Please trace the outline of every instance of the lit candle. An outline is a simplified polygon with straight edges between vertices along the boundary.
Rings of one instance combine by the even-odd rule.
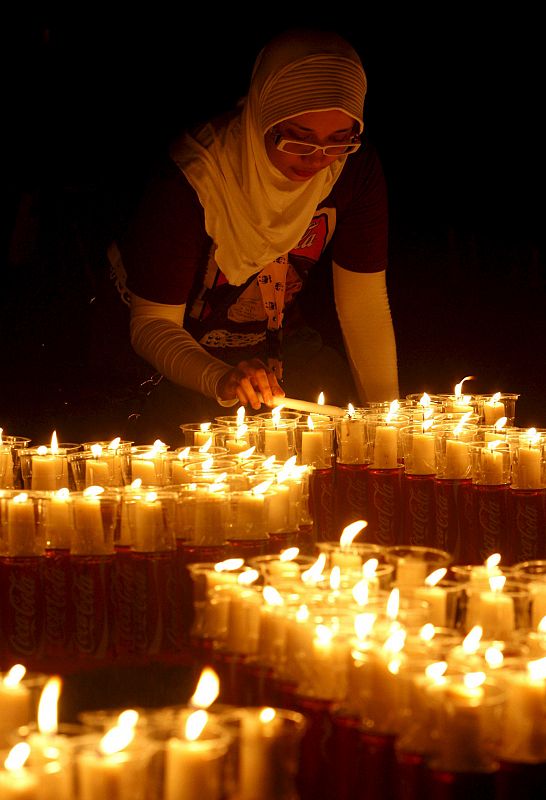
[[[542,469],[542,460],[541,435],[534,429],[530,429],[521,438],[519,446],[516,448],[514,468],[514,478],[513,483],[516,489],[538,489],[542,487],[541,473]]]
[[[37,775],[32,772],[24,765],[30,753],[30,746],[24,742],[20,742],[11,749],[4,763],[4,769],[0,771],[0,797],[4,800],[38,800],[39,796],[38,791],[39,783]]]
[[[273,708],[263,708],[261,709],[251,709],[244,711],[241,722],[237,798],[241,800],[275,800],[278,796],[276,789],[277,775],[287,766],[278,762],[279,756],[279,743],[277,739],[283,728]]]
[[[444,701],[441,706],[441,735],[438,739],[438,756],[441,768],[455,772],[467,772],[474,771],[483,759],[484,735],[484,690],[482,685],[485,680],[485,672],[465,673],[462,682],[448,683],[443,692]]]
[[[425,600],[428,605],[428,621],[433,625],[437,627],[445,627],[447,614],[447,595],[445,590],[436,584],[445,576],[447,571],[444,567],[428,575],[425,579],[424,586],[417,586],[415,594],[420,599]]]
[[[445,479],[465,479],[469,473],[470,463],[468,443],[455,438],[450,438],[446,440],[446,460]]]
[[[148,763],[139,749],[132,751],[128,749],[135,736],[135,730],[131,725],[119,724],[107,731],[98,744],[98,748],[91,746],[80,749],[76,756],[77,774],[80,800],[105,800],[105,798],[116,798],[116,800],[131,800],[142,795],[143,788],[147,782]]]
[[[201,735],[207,723],[208,715],[203,709],[194,712],[187,718],[184,738],[171,737],[166,744],[164,800],[220,800],[224,795],[223,774],[223,761],[228,745],[228,739],[219,735],[209,738]]]
[[[544,759],[544,745],[546,734],[546,725],[544,711],[546,704],[546,657],[541,659],[529,661],[525,670],[511,670],[507,672],[505,681],[506,691],[506,700],[501,751],[503,759],[518,763],[542,763]]]
[[[484,423],[487,425],[493,425],[499,419],[505,416],[505,407],[504,403],[500,401],[501,393],[497,392],[487,401],[483,404],[484,414]]]
[[[274,456],[279,460],[284,461],[288,459],[290,454],[289,452],[288,433],[287,429],[281,426],[280,417],[280,411],[276,416],[272,411],[272,426],[266,425],[264,432],[264,454],[267,456]]]
[[[422,423],[421,432],[414,432],[412,439],[412,454],[411,473],[417,475],[428,475],[436,472],[435,438],[429,429],[433,424],[433,420],[427,420]]]
[[[365,463],[366,457],[365,424],[363,419],[355,415],[354,409],[351,407],[346,417],[336,420],[336,431],[338,450],[338,459],[340,463],[349,464],[360,464]]]
[[[93,485],[108,486],[110,483],[110,464],[103,456],[102,446],[98,444],[91,445],[91,452],[94,458],[86,459],[85,466],[85,484],[87,487]]]
[[[312,418],[309,414],[307,421],[308,430],[302,430],[302,448],[301,457],[302,463],[312,465],[318,468],[323,468],[331,466],[331,454],[329,446],[329,430],[324,430],[316,429]]]
[[[471,592],[467,608],[465,626],[467,631],[478,625],[483,629],[483,633],[486,638],[501,640],[509,639],[516,628],[514,603],[512,597],[503,591],[506,576],[502,575],[489,578],[490,591]]]
[[[72,543],[71,552],[76,555],[105,554],[106,543],[101,510],[101,503],[99,496],[103,491],[102,487],[89,487],[79,496],[74,498],[74,523],[75,531]]]
[[[31,698],[29,689],[22,681],[26,671],[24,665],[16,664],[5,674],[0,682],[0,747],[7,747],[9,743],[9,734],[26,724],[31,720]]]
[[[31,490],[56,490],[67,486],[68,475],[67,474],[67,460],[66,456],[59,453],[57,437],[55,430],[52,435],[51,444],[49,449],[45,446],[39,446],[31,457],[32,473]]]
[[[34,499],[24,492],[8,500],[8,556],[28,556],[39,555],[41,551],[35,516]]]
[[[375,432],[374,454],[373,467],[377,469],[392,469],[398,467],[398,433],[396,427],[386,424],[377,426]]]
[[[161,502],[156,492],[150,492],[141,497],[135,498],[134,509],[134,531],[132,544],[135,551],[144,552],[153,552],[159,549],[163,527],[163,510]]]
[[[69,490],[65,488],[59,490],[52,495],[46,507],[46,520],[47,532],[46,547],[50,549],[65,550],[69,550],[74,530],[72,507],[72,503]]]
[[[496,449],[499,443],[498,441],[493,441],[488,443],[487,447],[481,448],[482,483],[486,485],[498,485],[506,482],[504,479],[504,464],[503,453]]]

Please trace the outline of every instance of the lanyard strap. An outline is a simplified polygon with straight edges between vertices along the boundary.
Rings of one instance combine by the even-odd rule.
[[[288,265],[288,255],[281,255],[260,272],[257,279],[261,294],[263,304],[267,317],[266,348],[269,368],[274,372],[278,379],[282,379],[282,354],[281,350],[282,340],[282,323],[283,319],[287,269]]]

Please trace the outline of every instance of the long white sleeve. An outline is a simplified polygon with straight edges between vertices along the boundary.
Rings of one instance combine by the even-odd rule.
[[[206,396],[217,399],[222,405],[231,406],[237,401],[219,401],[215,391],[219,380],[231,368],[226,363],[209,355],[182,326],[184,315],[185,305],[171,305],[155,303],[131,294],[131,321],[130,332],[132,345],[137,353],[168,379],[179,385],[195,390]]]
[[[352,272],[333,263],[333,276],[335,303],[345,346],[361,402],[392,401],[399,397],[398,373],[396,344],[387,291],[385,271],[370,273]]]

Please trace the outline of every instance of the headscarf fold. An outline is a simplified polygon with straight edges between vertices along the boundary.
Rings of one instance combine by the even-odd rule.
[[[197,193],[204,210],[206,231],[216,245],[215,260],[231,285],[239,285],[297,245],[307,228],[320,201],[328,195],[343,169],[346,157],[339,158],[307,181],[299,182],[288,179],[270,162],[265,148],[264,134],[279,121],[310,111],[341,110],[356,120],[362,132],[366,78],[359,56],[349,43],[336,34],[308,30],[287,32],[273,39],[260,53],[255,63],[248,93],[242,102],[241,110],[224,125],[209,123],[193,134],[187,133],[173,144],[171,155]]]

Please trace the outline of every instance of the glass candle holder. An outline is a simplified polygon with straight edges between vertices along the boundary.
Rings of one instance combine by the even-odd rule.
[[[23,486],[26,490],[41,491],[50,491],[65,488],[71,488],[68,466],[68,454],[75,451],[58,446],[55,450],[44,445],[33,448],[25,448],[18,450],[19,454]]]
[[[516,407],[516,403],[521,394],[513,393],[498,392],[491,395],[486,395],[482,394],[476,395],[476,410],[480,417],[480,421],[486,425],[493,425],[500,417],[506,417],[508,427],[515,425]]]
[[[307,420],[298,423],[296,429],[296,444],[298,463],[308,465],[319,469],[332,468],[334,455],[335,425],[329,418],[313,421],[312,417],[308,417]]]
[[[262,424],[258,430],[258,452],[263,454],[267,457],[274,456],[277,462],[285,462],[292,457],[296,455],[296,429],[298,420],[290,418],[281,418],[277,422],[276,418],[272,420],[264,419]]]
[[[8,469],[4,476],[4,484],[1,488],[22,488],[24,484],[21,472],[19,450],[28,448],[32,440],[28,437],[15,435],[6,435],[3,431],[0,436],[0,443],[10,447],[11,451],[12,468],[11,477]]]
[[[436,548],[406,545],[396,545],[385,548],[385,553],[387,560],[394,564],[396,569],[395,584],[402,589],[424,585],[425,579],[429,574],[441,568],[446,568],[452,563],[453,557],[449,552]]]
[[[366,433],[366,424],[364,414],[354,414],[335,419],[336,447],[336,461],[345,465],[358,465],[369,464],[370,458],[369,458],[367,438]]]
[[[130,483],[131,444],[127,443],[122,448],[121,444],[115,451],[104,448],[100,444],[92,445],[92,448],[68,455],[68,463],[74,485],[77,491],[82,491],[87,487],[97,485],[107,487],[118,487]]]
[[[513,638],[518,630],[530,628],[530,617],[531,599],[528,585],[511,577],[500,576],[504,583],[495,584],[499,577],[491,578],[487,587],[476,585],[471,582],[464,585],[467,596],[466,607],[463,623],[464,631],[469,632],[476,624],[482,627],[484,639],[509,640]]]
[[[232,738],[229,758],[232,768],[230,784],[227,788],[227,797],[245,799],[259,797],[263,800],[299,800],[296,782],[300,753],[300,744],[307,725],[304,715],[295,711],[270,707],[260,708],[243,707],[220,715],[219,722],[229,733]]]
[[[167,452],[167,445],[161,446],[136,446],[131,448],[131,470],[130,479],[132,483],[139,478],[144,486],[161,486],[169,482]]]

